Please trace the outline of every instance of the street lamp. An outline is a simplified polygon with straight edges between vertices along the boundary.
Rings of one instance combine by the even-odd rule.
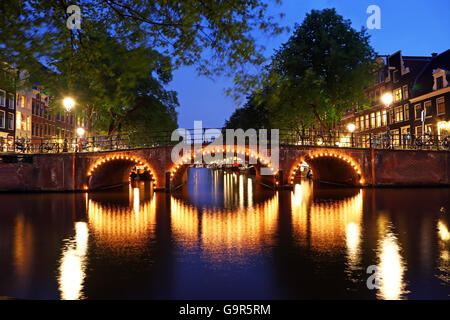
[[[349,132],[353,133],[354,132],[356,128],[355,124],[351,123],[349,124],[348,124],[347,128]]]
[[[69,112],[73,109],[73,108],[75,104],[75,102],[72,98],[68,97],[64,98],[63,103],[64,107],[68,113]]]
[[[382,102],[387,106],[385,107],[389,107],[393,100],[393,98],[392,94],[388,92],[389,93],[385,93],[382,97]]]
[[[78,136],[81,138],[85,135],[85,129],[81,127],[78,127],[76,131]]]
[[[73,108],[75,104],[75,102],[72,98],[68,97],[67,97],[63,99],[63,105],[66,111],[65,132],[65,139],[63,148],[63,152],[67,152],[68,151],[67,144],[67,129],[68,115]]]
[[[355,124],[351,123],[347,125],[347,128],[348,130],[351,134],[351,146],[354,147],[354,132],[356,128]]]

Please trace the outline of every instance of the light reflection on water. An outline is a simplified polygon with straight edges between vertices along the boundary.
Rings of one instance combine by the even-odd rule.
[[[201,169],[191,172],[188,186],[171,196],[153,193],[147,184],[130,185],[127,191],[80,195],[30,196],[28,201],[12,201],[7,214],[0,216],[0,259],[7,262],[1,266],[0,295],[24,298],[58,298],[62,299],[115,298],[357,298],[397,299],[429,297],[449,298],[449,218],[445,211],[448,201],[448,191],[441,188],[427,194],[436,203],[425,208],[416,199],[417,190],[338,190],[317,188],[307,182],[295,185],[293,190],[274,192],[263,189],[251,176]],[[370,291],[366,286],[368,265],[378,265],[381,289]],[[406,199],[399,208],[397,199]],[[37,240],[36,234],[45,235]],[[441,212],[433,207],[444,208]]]

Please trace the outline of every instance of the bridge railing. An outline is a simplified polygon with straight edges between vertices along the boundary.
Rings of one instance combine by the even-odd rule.
[[[290,130],[280,130],[280,143],[288,145],[313,146],[341,148],[368,148],[398,150],[450,150],[450,136],[442,135],[434,135],[427,133],[423,135],[405,134],[385,132],[383,133],[353,133],[337,131],[327,131],[329,132],[307,130],[303,132]]]
[[[280,129],[279,134],[279,143],[286,145],[343,148],[367,148],[401,150],[450,150],[450,136],[443,136],[427,134],[418,136],[411,134],[393,134],[389,132],[375,134],[355,133],[336,131],[317,131],[313,130],[303,131],[288,130]],[[171,141],[172,131],[155,131],[146,133],[129,133],[78,138],[34,138],[30,139],[18,138],[0,138],[0,152],[5,153],[50,153],[73,152],[93,152],[122,150],[151,147],[172,146],[180,141]],[[189,132],[184,132],[183,139],[195,143],[206,144],[211,143],[214,139],[205,140],[202,132],[192,134],[193,130]],[[269,131],[266,141],[257,141],[261,143],[268,143],[272,138]],[[222,136],[226,132],[222,129]]]

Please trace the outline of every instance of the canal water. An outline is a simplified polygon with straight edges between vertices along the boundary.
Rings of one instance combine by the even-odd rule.
[[[289,299],[313,298],[412,299],[450,299],[450,189],[340,189],[320,187],[306,181],[299,182],[294,189],[276,192],[263,188],[250,176],[198,168],[189,170],[187,185],[173,194],[154,193],[145,181],[120,190],[80,194],[0,194],[0,296],[28,299]]]

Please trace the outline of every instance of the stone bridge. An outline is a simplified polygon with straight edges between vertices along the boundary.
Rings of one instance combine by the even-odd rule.
[[[273,188],[284,188],[292,185],[303,160],[310,166],[315,180],[347,186],[449,186],[449,151],[406,150],[390,150],[359,148],[341,148],[313,146],[280,145],[279,153],[279,168],[274,168],[268,156],[264,156],[248,148],[239,149],[235,146],[227,146],[212,151],[205,146],[198,152],[205,153],[233,152],[250,163],[254,163],[257,180]],[[186,182],[186,173],[196,155],[194,152],[184,155],[176,164],[171,161],[172,147],[154,147],[126,150],[95,152],[21,155],[17,154],[0,155],[0,191],[72,191],[95,190],[114,186],[129,182],[131,169],[137,165],[143,166],[150,175],[155,189],[161,191],[169,191]],[[260,175],[262,167],[268,167],[272,175]]]

